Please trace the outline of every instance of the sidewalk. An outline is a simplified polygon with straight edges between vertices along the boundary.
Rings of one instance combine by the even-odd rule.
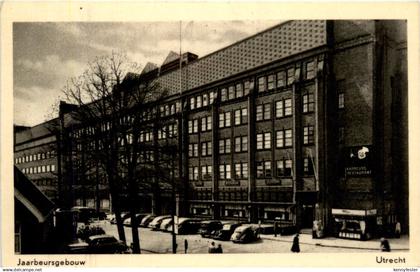
[[[299,239],[301,244],[306,244],[319,246],[324,247],[350,248],[355,249],[378,250],[380,246],[380,239],[373,239],[366,241],[362,241],[346,239],[339,238],[333,237],[328,237],[320,239],[313,239],[311,234],[300,234]],[[388,238],[392,251],[396,251],[409,250],[409,238],[406,234],[400,237],[402,238]],[[267,235],[266,233],[265,235],[261,234],[260,237],[264,239],[282,242],[292,243],[294,235],[290,235],[284,236],[278,235],[275,238],[273,234]]]

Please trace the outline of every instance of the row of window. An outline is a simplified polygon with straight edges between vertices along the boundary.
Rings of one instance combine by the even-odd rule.
[[[216,97],[215,92],[208,92],[210,93],[206,93],[194,96],[189,98],[189,105],[191,110],[197,109],[203,107],[213,104]]]
[[[160,106],[160,116],[163,117],[173,115],[180,112],[181,110],[181,104],[178,100],[177,102],[171,103],[164,105]]]
[[[248,95],[253,85],[252,81],[247,80],[243,82],[239,82],[230,86],[226,88],[222,88],[220,91],[221,96],[221,100],[222,102],[230,100],[237,98],[240,98]]]
[[[276,148],[293,147],[293,140],[292,129],[285,129],[276,131]],[[271,132],[267,132],[263,133],[257,133],[256,138],[256,146],[257,150],[262,150],[271,149]],[[314,126],[311,125],[303,127],[303,144],[307,145],[308,144],[314,144]]]
[[[275,166],[275,176],[273,173],[272,161],[256,161],[256,178],[272,178],[273,176],[280,177],[293,177],[293,161],[289,158],[284,158],[286,159],[277,160]],[[240,162],[234,164],[234,179],[248,179],[248,162]],[[232,179],[232,170],[230,164],[219,164],[219,180],[228,180]],[[314,175],[314,162],[312,158],[303,158],[303,171],[304,175]],[[212,176],[212,165],[205,165],[201,167],[201,180],[211,180]],[[195,181],[199,180],[200,175],[198,166],[194,166],[189,168],[189,178],[191,181]]]
[[[44,173],[55,172],[56,168],[57,167],[53,164],[49,165],[46,165],[36,166],[25,168],[22,169],[22,173],[27,174],[35,174]]]
[[[281,88],[292,84],[300,78],[301,68],[299,67],[291,67],[286,70],[279,71],[279,72],[259,77],[257,83],[258,81],[257,87],[259,92],[263,92],[273,90],[277,88]],[[307,79],[313,79],[316,74],[315,65],[314,61],[310,61],[305,64],[306,66],[304,78]]]
[[[39,186],[53,186],[57,185],[57,180],[55,179],[37,179],[33,180],[34,183]]]
[[[19,164],[28,162],[37,161],[41,160],[48,159],[54,156],[54,152],[52,151],[48,151],[46,152],[38,153],[34,154],[24,155],[21,157],[19,157],[15,158],[15,164]]]
[[[293,140],[292,129],[285,129],[283,130],[276,131],[276,148],[293,147]],[[256,138],[256,146],[257,150],[264,150],[271,149],[271,132],[267,132],[263,133],[257,133]],[[234,138],[234,144],[235,152],[244,152],[248,151],[248,136],[240,136]],[[314,126],[305,126],[303,129],[303,144],[314,144]],[[230,154],[232,149],[231,138],[224,139],[219,139],[219,154]],[[209,142],[201,142],[201,156],[212,156],[212,144],[209,140]],[[199,143],[189,143],[189,157],[199,157]]]

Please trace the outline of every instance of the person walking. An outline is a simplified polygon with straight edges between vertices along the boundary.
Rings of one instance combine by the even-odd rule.
[[[400,238],[401,232],[401,225],[399,221],[397,221],[395,227],[395,236],[396,238]]]
[[[215,253],[223,253],[223,250],[221,244],[218,244],[217,248],[215,249]]]
[[[299,234],[297,233],[294,238],[293,241],[292,248],[291,246],[291,251],[295,253],[299,253],[300,252],[299,239]]]
[[[274,233],[274,237],[277,237],[277,223],[275,220],[273,228]]]
[[[209,245],[208,253],[216,253],[216,247],[214,242],[211,242],[210,247]]]
[[[188,248],[188,242],[186,238],[184,241],[184,253],[187,254]]]
[[[380,245],[381,251],[386,252],[390,252],[391,250],[390,245],[388,240],[383,237],[380,240]]]

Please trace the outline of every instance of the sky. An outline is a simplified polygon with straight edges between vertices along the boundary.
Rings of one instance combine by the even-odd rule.
[[[170,51],[179,52],[180,40],[180,22],[118,23],[114,22],[104,23],[58,23],[54,22],[44,23],[14,23],[13,28],[14,115],[14,123],[19,125],[33,126],[57,116],[53,111],[53,106],[62,98],[61,90],[68,79],[82,74],[88,63],[96,57],[110,55],[112,51],[125,52],[130,59],[143,67],[148,62],[152,62],[160,66]],[[189,51],[201,57],[277,24],[281,22],[271,20],[261,21],[197,21],[181,22],[182,52]]]

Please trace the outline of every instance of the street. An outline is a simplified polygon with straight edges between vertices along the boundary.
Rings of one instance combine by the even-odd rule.
[[[177,235],[177,242],[178,246],[177,251],[178,254],[184,254],[184,239],[188,241],[188,253],[193,253],[198,254],[208,253],[208,248],[213,240],[216,244],[221,244],[223,249],[223,253],[290,253],[291,242],[263,238],[253,243],[245,244],[236,244],[230,241],[217,241],[207,238],[203,238],[197,234],[192,235]],[[171,233],[169,233],[158,231],[153,231],[148,228],[138,228],[140,239],[140,247],[143,253],[172,253],[172,240]],[[300,245],[301,253],[314,253],[319,252],[323,253],[334,252],[374,252],[377,250],[367,249],[346,248],[334,247],[327,247],[319,246],[302,242]],[[107,221],[101,221],[96,224],[102,227],[107,234],[111,234],[118,238],[118,235],[116,225],[111,224]],[[130,245],[132,241],[132,231],[130,227],[124,227],[127,243],[127,245]]]

